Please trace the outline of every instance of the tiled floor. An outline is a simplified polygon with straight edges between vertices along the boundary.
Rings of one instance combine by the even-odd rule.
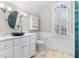
[[[68,54],[54,50],[49,49],[45,49],[43,50],[38,52],[32,57],[35,58],[72,58],[72,56]]]

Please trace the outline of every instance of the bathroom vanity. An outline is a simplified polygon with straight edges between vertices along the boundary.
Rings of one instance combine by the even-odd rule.
[[[36,52],[36,38],[35,33],[29,33],[31,34],[26,34],[23,36],[4,36],[1,38],[0,36],[0,58],[28,58],[33,56]]]

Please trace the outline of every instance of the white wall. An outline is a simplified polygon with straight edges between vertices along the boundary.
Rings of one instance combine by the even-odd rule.
[[[0,33],[10,33],[12,31],[9,27],[8,24],[7,15],[5,15],[1,10],[0,13]]]
[[[29,15],[24,17],[22,22],[23,26],[23,30],[24,32],[28,32],[29,30]]]
[[[40,23],[40,32],[51,32],[51,5],[49,3],[47,6],[42,9],[41,13],[39,13]]]

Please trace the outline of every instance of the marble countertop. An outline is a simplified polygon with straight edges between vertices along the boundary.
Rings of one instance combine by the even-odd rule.
[[[7,35],[0,35],[0,41],[13,39],[18,38],[20,38],[26,36],[33,35],[33,33],[28,33],[21,36],[17,36]]]

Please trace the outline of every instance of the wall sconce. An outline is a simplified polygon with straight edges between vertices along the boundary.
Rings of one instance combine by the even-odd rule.
[[[8,7],[6,8],[9,13],[13,11],[14,10],[10,7]]]
[[[19,13],[23,16],[27,16],[29,14],[22,12]]]
[[[5,13],[9,12],[7,13],[9,13],[13,11],[13,9],[12,8],[5,5],[1,3],[0,4],[0,10],[4,12]],[[21,11],[19,11],[19,13],[23,18],[23,16],[27,16],[28,14]]]
[[[24,12],[24,16],[27,16],[29,14],[25,13]]]
[[[4,4],[0,3],[0,9],[5,13],[6,12],[6,8]]]
[[[5,4],[0,3],[0,7],[1,11],[5,12],[4,13],[8,12],[9,13],[14,10],[10,7],[3,5]]]

